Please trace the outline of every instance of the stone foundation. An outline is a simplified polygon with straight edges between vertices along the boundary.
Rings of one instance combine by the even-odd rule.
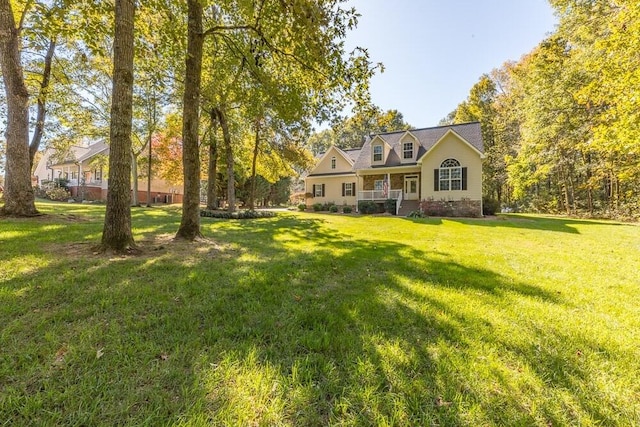
[[[441,200],[422,200],[420,204],[420,209],[426,216],[449,217],[478,217],[482,216],[481,201],[479,200],[462,199],[462,200],[453,201]]]

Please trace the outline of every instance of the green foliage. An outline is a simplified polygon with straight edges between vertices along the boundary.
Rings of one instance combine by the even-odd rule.
[[[495,215],[500,209],[500,203],[495,199],[494,199],[487,197],[483,197],[482,202],[482,214],[485,215]]]
[[[269,211],[245,210],[238,211],[232,212],[225,211],[209,210],[204,209],[199,212],[201,217],[224,219],[249,219],[270,218],[276,216],[275,212]]]
[[[371,201],[362,200],[358,201],[358,212],[362,214],[370,214],[377,213],[379,209],[377,204],[376,203],[372,201]]]
[[[334,205],[330,205],[328,210],[333,213],[337,213],[338,211],[338,206]]]
[[[348,214],[352,212],[352,207],[350,206],[343,206],[342,211],[344,212],[342,213]]]
[[[420,210],[416,210],[409,212],[410,213],[406,216],[409,218],[427,218],[427,215],[423,212]]]
[[[70,191],[65,187],[55,187],[45,190],[45,194],[48,199],[56,201],[66,201],[70,199],[71,195]]]
[[[319,212],[317,211],[322,211],[324,206],[322,203],[314,203],[313,206],[312,205],[314,211]]]
[[[305,211],[307,207],[306,204],[302,203],[300,205],[299,203],[297,207],[299,211]]]
[[[386,199],[384,203],[384,208],[385,212],[390,213],[394,215],[396,214],[397,200],[393,199]]]

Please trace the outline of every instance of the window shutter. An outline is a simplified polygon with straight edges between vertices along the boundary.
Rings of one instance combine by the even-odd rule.
[[[342,195],[344,198],[345,194],[345,190],[346,184],[344,183],[342,183]]]
[[[316,191],[316,186],[317,185],[313,184],[312,189],[312,196],[311,196],[312,198],[315,197]]]
[[[322,197],[325,197],[325,184],[322,184]]]
[[[352,196],[356,196],[357,195],[356,190],[356,184],[354,181],[352,184]]]
[[[467,167],[463,167],[462,170],[462,190],[467,190]]]
[[[439,191],[439,169],[435,168],[437,169],[434,169],[434,191]]]

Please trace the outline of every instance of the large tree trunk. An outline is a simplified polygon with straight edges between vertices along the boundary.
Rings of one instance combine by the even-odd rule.
[[[4,192],[5,204],[0,210],[0,214],[16,216],[30,216],[38,214],[35,205],[34,193],[31,182],[31,172],[29,152],[29,128],[28,105],[29,95],[25,85],[20,55],[20,29],[16,27],[13,12],[9,0],[0,0],[0,62],[4,83],[7,102],[6,153],[5,184]]]
[[[109,177],[107,202],[101,250],[121,253],[136,249],[131,230],[131,147],[133,80],[134,34],[134,15],[135,11],[134,0],[116,0],[115,9],[114,66],[110,134]]]
[[[151,207],[151,191],[152,169],[152,136],[151,131],[148,136],[148,161],[147,176],[148,174],[147,181],[147,196],[146,207]]]
[[[137,154],[132,151],[130,152],[131,160],[131,164],[132,186],[132,199],[131,206],[139,206],[140,204],[138,198],[138,177],[137,158]]]
[[[37,101],[37,117],[34,132],[29,146],[30,166],[30,170],[33,170],[33,165],[35,156],[39,148],[42,138],[46,113],[45,103],[48,93],[52,62],[56,44],[56,40],[51,40],[45,57],[42,81],[40,87],[40,92]]]
[[[260,131],[260,120],[256,120],[255,136],[252,162],[251,181],[251,189],[249,201],[249,209],[252,210],[255,208],[256,176],[256,172],[257,158],[259,153]]]
[[[218,154],[216,133],[217,135],[217,117],[214,109],[210,114],[209,151],[208,174],[207,199],[207,209],[213,210],[218,208],[217,197],[217,162]]]
[[[230,134],[226,115],[223,108],[216,108],[219,121],[223,134],[223,139],[226,153],[227,171],[228,180],[227,189],[228,212],[234,212],[236,208],[235,203],[235,188],[234,165],[234,160]]]
[[[200,166],[198,140],[199,106],[203,45],[204,38],[202,25],[203,15],[203,8],[200,0],[188,0],[188,38],[183,101],[183,144],[184,192],[181,223],[175,237],[189,240],[193,240],[201,236],[200,229],[200,214],[199,210],[200,198]]]

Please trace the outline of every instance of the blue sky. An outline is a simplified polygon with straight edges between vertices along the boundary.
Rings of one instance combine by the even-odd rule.
[[[357,29],[347,35],[347,49],[359,46],[367,48],[373,62],[384,62],[385,72],[374,77],[371,83],[372,102],[385,110],[397,108],[404,116],[405,120],[415,127],[427,127],[434,126],[468,96],[469,91],[482,75],[510,60],[517,60],[532,49],[554,29],[557,21],[549,4],[543,0],[352,0],[348,4],[355,7],[361,15]]]

